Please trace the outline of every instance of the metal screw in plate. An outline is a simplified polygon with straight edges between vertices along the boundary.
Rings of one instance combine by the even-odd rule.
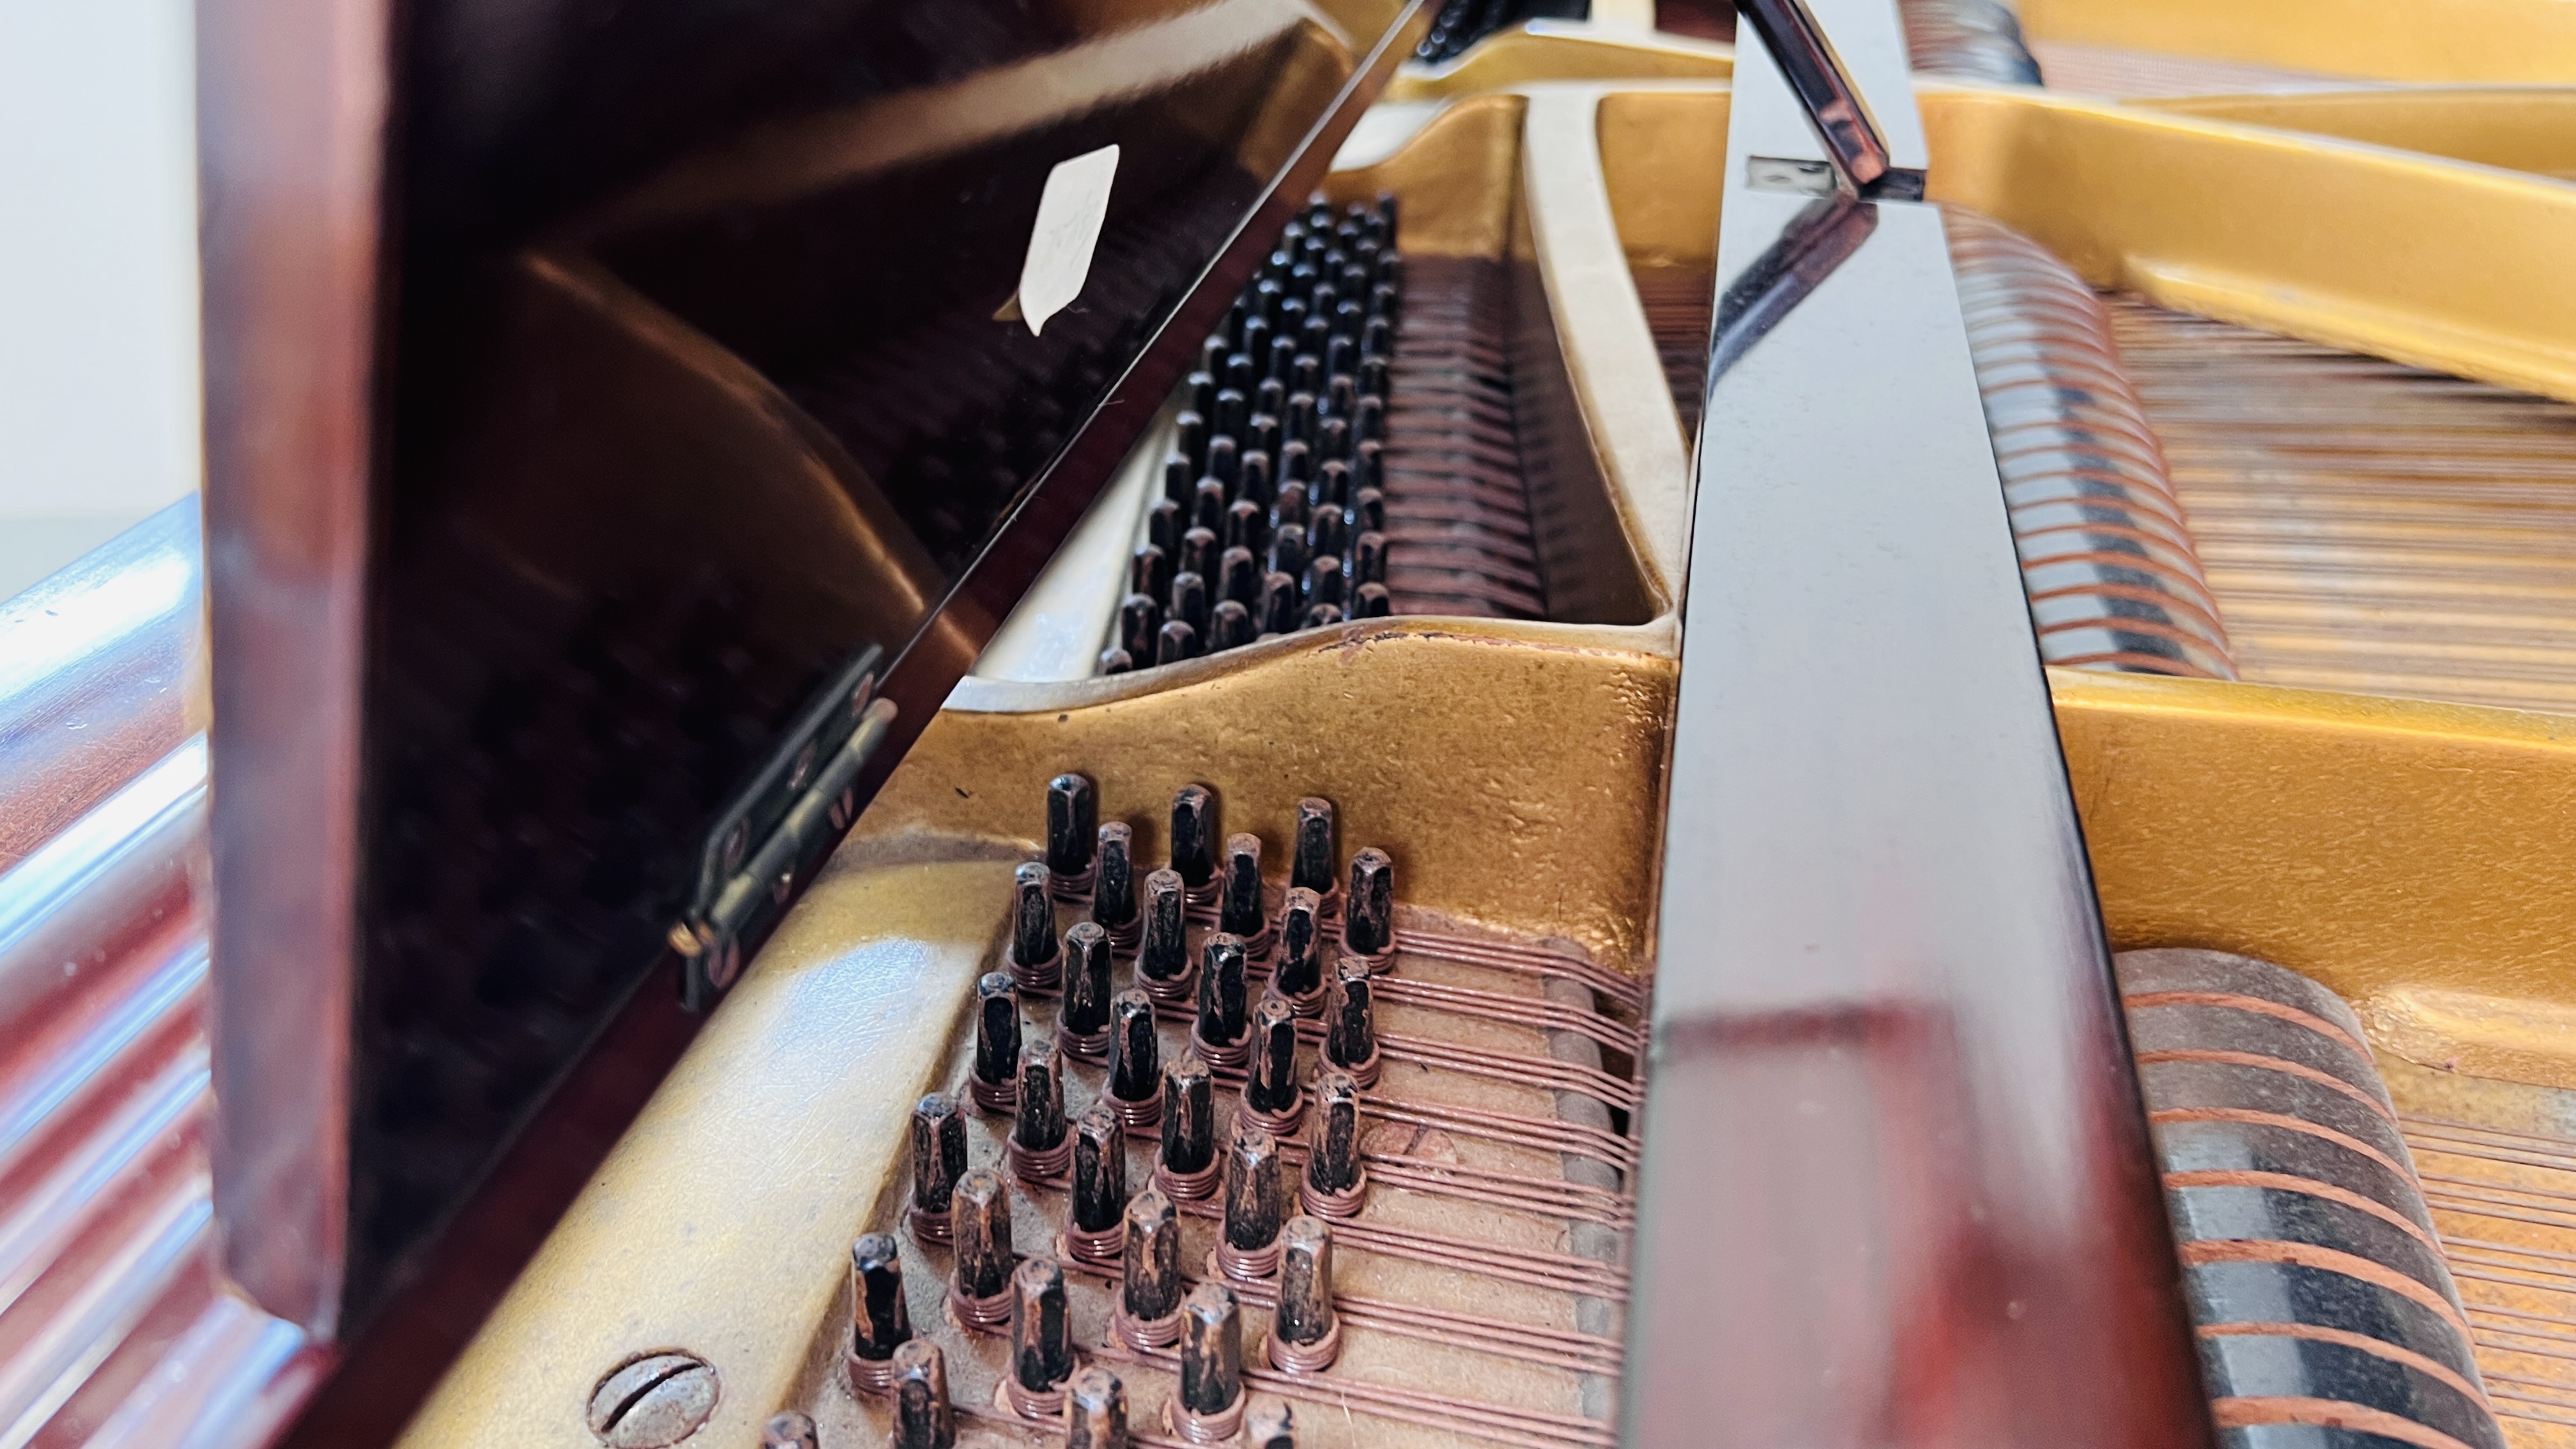
[[[692,1434],[710,1418],[719,1398],[719,1379],[714,1369],[703,1360],[685,1352],[667,1351],[632,1359],[606,1375],[592,1392],[586,1421],[594,1435],[611,1449],[665,1449]]]

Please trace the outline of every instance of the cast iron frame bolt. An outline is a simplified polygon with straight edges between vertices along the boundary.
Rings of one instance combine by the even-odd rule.
[[[1300,1203],[1311,1215],[1345,1219],[1356,1215],[1364,1201],[1366,1182],[1360,1148],[1359,1083],[1349,1072],[1328,1067],[1318,1075],[1314,1089],[1315,1128],[1310,1137],[1308,1158],[1299,1190]]]
[[[1242,939],[1221,930],[1208,936],[1202,952],[1196,1015],[1191,1038],[1195,1050],[1213,1064],[1239,1068],[1249,1056],[1247,953]]]
[[[1115,995],[1112,1005],[1112,1047],[1108,1087],[1109,1106],[1128,1127],[1140,1130],[1159,1121],[1162,1105],[1159,1043],[1152,1000],[1145,991],[1131,988]]]
[[[1130,1442],[1125,1389],[1117,1375],[1100,1366],[1083,1368],[1073,1376],[1066,1389],[1064,1421],[1067,1449],[1128,1449]]]
[[[914,1336],[904,1292],[902,1266],[897,1241],[891,1234],[869,1233],[857,1239],[851,1251],[852,1314],[847,1359],[853,1387],[863,1393],[884,1393],[893,1386],[893,1352]]]
[[[1098,823],[1097,797],[1094,782],[1078,773],[1059,774],[1049,782],[1047,796],[1046,867],[1059,886],[1078,894],[1089,889],[1095,872]]]
[[[1181,1238],[1174,1202],[1158,1189],[1150,1187],[1129,1200],[1124,1215],[1124,1239],[1119,1297],[1114,1305],[1113,1328],[1119,1338],[1134,1348],[1169,1347],[1179,1336],[1178,1312],[1187,1286],[1180,1267]]]
[[[950,1397],[942,1350],[934,1340],[915,1339],[896,1350],[893,1425],[890,1441],[891,1449],[954,1449],[956,1438],[953,1406]]]
[[[1075,1364],[1065,1275],[1060,1264],[1048,1257],[1032,1257],[1018,1264],[1011,1276],[1011,1355],[1004,1381],[1005,1396],[1013,1409],[1024,1417],[1044,1420],[1062,1415],[1064,1383],[1073,1375]]]
[[[610,1449],[665,1449],[694,1433],[711,1416],[720,1394],[720,1381],[714,1368],[696,1355],[680,1352],[649,1354],[621,1365],[598,1381],[586,1413],[589,1430]]]
[[[1367,959],[1343,954],[1336,961],[1334,978],[1326,1008],[1325,1061],[1351,1074],[1363,1088],[1375,1085],[1380,1069],[1380,1056],[1374,1033],[1372,993],[1373,969]]]
[[[1018,1069],[1018,1097],[1011,1134],[1006,1142],[1006,1154],[1014,1174],[1027,1181],[1053,1181],[1066,1173],[1072,1150],[1064,1098],[1064,1069],[1054,1037],[1040,1033],[1024,1039]]]
[[[1242,1097],[1244,1112],[1270,1131],[1284,1136],[1294,1134],[1302,1116],[1303,1095],[1297,1072],[1297,1032],[1294,1011],[1288,1000],[1274,993],[1264,995],[1255,1009],[1251,1024],[1251,1055]]]
[[[1241,1312],[1234,1293],[1222,1283],[1207,1281],[1194,1287],[1183,1302],[1179,1392],[1174,1400],[1176,1428],[1191,1444],[1220,1444],[1237,1436],[1243,1414]]]
[[[1374,968],[1382,968],[1394,947],[1392,861],[1384,851],[1371,847],[1355,853],[1350,866],[1348,895],[1344,907],[1344,946],[1352,954],[1369,960]]]
[[[957,1179],[967,1170],[967,1140],[963,1115],[953,1097],[935,1093],[921,1097],[914,1107],[910,1136],[912,1179],[911,1225],[916,1236],[935,1242],[949,1241],[951,1204]]]
[[[1076,922],[1065,934],[1064,991],[1059,1007],[1059,1035],[1066,1054],[1089,1063],[1105,1062],[1111,1025],[1112,951],[1107,932],[1094,921]]]
[[[1135,970],[1142,989],[1158,1000],[1176,1002],[1188,998],[1192,977],[1186,939],[1187,885],[1180,873],[1167,867],[1151,872],[1146,879],[1141,942]]]
[[[1021,989],[1049,990],[1061,981],[1062,953],[1056,930],[1052,886],[1049,869],[1039,862],[1027,862],[1014,869],[1013,937],[1009,955],[1011,974]]]
[[[1241,1282],[1257,1282],[1276,1272],[1280,1257],[1279,1235],[1283,1218],[1282,1155],[1277,1138],[1265,1127],[1249,1118],[1236,1120],[1225,1155],[1222,1225],[1214,1259],[1224,1277]]]
[[[985,1333],[998,1330],[1010,1313],[1009,1278],[1015,1254],[1011,1217],[1009,1187],[1001,1175],[986,1167],[971,1170],[959,1180],[954,1217],[954,1263],[949,1295],[952,1310],[963,1325]]]
[[[987,1113],[1013,1112],[1017,1095],[1017,1071],[1022,1035],[1017,982],[1009,972],[990,972],[979,978],[976,989],[977,1031],[976,1050],[968,1085],[971,1098]]]
[[[1221,1166],[1216,1151],[1213,1077],[1207,1062],[1193,1051],[1165,1068],[1163,1086],[1164,1107],[1155,1182],[1166,1195],[1179,1200],[1200,1200],[1212,1195]]]

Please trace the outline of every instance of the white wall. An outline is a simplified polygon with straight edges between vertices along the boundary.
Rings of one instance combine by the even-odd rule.
[[[6,598],[198,485],[200,469],[191,7],[188,0],[0,0],[0,598]]]

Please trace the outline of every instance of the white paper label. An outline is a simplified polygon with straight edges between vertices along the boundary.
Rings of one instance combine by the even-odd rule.
[[[1017,294],[999,315],[1007,319],[1015,313],[1037,336],[1047,321],[1078,298],[1085,283],[1105,218],[1120,152],[1115,144],[1057,163],[1043,189]]]

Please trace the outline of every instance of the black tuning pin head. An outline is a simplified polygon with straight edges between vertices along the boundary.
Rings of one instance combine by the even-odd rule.
[[[1276,1243],[1281,1225],[1283,1208],[1280,1146],[1274,1134],[1256,1122],[1238,1119],[1228,1140],[1223,1198],[1223,1240],[1239,1251],[1258,1252]]]
[[[986,1167],[964,1173],[956,1189],[954,1215],[954,1286],[959,1296],[972,1300],[991,1300],[1006,1290],[1015,1253],[1012,1230],[1009,1187],[1001,1175]]]
[[[1302,621],[1302,627],[1309,629],[1328,627],[1343,623],[1345,617],[1341,606],[1330,603],[1316,603],[1308,607]]]
[[[1186,980],[1189,972],[1185,932],[1186,883],[1179,871],[1169,868],[1154,870],[1147,878],[1142,906],[1144,922],[1137,964],[1138,976],[1146,983],[1176,984]]]
[[[1290,394],[1284,419],[1284,437],[1287,442],[1305,444],[1310,448],[1314,447],[1318,417],[1318,399],[1314,391],[1301,389]],[[1301,367],[1305,360],[1300,358]]]
[[[1329,1066],[1317,1075],[1312,1115],[1315,1121],[1306,1171],[1308,1184],[1318,1193],[1330,1197],[1351,1192],[1360,1182],[1359,1115],[1360,1086],[1348,1071]]]
[[[1255,381],[1255,365],[1250,355],[1242,352],[1233,352],[1226,357],[1223,371],[1218,374],[1221,387],[1247,393]]]
[[[1384,584],[1386,567],[1386,537],[1381,531],[1370,530],[1359,533],[1352,541],[1350,553],[1351,569],[1355,581],[1360,584]]]
[[[1183,533],[1179,561],[1179,572],[1195,574],[1204,580],[1215,573],[1220,554],[1220,535],[1213,529],[1194,526]]]
[[[1221,1283],[1203,1282],[1191,1290],[1184,1301],[1180,1361],[1180,1406],[1188,1413],[1202,1417],[1223,1415],[1236,1408],[1242,1393],[1241,1313],[1235,1295]]]
[[[1322,990],[1322,900],[1316,891],[1303,886],[1291,886],[1287,892],[1278,929],[1278,943],[1272,978],[1273,987],[1280,995],[1310,1013]]]
[[[1203,340],[1201,350],[1198,370],[1214,375],[1222,372],[1225,357],[1233,350],[1230,340],[1222,334],[1212,334]]]
[[[1021,1389],[1032,1392],[1047,1392],[1073,1375],[1075,1362],[1065,1278],[1062,1266],[1050,1257],[1032,1257],[1018,1264],[1012,1274],[1011,1372]]]
[[[1327,397],[1327,410],[1331,416],[1347,419],[1353,419],[1359,398],[1356,380],[1345,366],[1334,370],[1329,383]],[[1336,346],[1346,350],[1349,344],[1347,338],[1335,338]]]
[[[1344,379],[1350,377],[1355,370],[1359,353],[1359,343],[1354,335],[1337,332],[1330,341],[1325,356],[1325,365],[1337,412],[1344,406],[1341,396]],[[1357,387],[1354,378],[1350,386]]]
[[[1394,350],[1393,322],[1385,315],[1371,316],[1365,323],[1361,335],[1361,350],[1364,355],[1373,355],[1383,358],[1391,358]]]
[[[893,1424],[890,1439],[891,1449],[954,1449],[956,1438],[953,1406],[950,1398],[942,1350],[934,1340],[916,1338],[897,1349],[894,1355]]]
[[[1289,1220],[1278,1233],[1281,1253],[1273,1337],[1287,1345],[1308,1347],[1331,1343],[1338,1325],[1333,1299],[1333,1257],[1330,1227],[1319,1217],[1301,1215]]]
[[[1218,565],[1218,597],[1247,606],[1257,601],[1259,574],[1253,552],[1247,546],[1237,545],[1226,549],[1220,557]],[[1235,509],[1251,511],[1253,506],[1245,500],[1234,505]]]
[[[1358,586],[1353,592],[1351,618],[1388,618],[1392,613],[1391,594],[1386,585],[1379,583],[1366,583]]]
[[[1212,886],[1217,872],[1218,809],[1215,794],[1204,785],[1192,784],[1181,787],[1175,794],[1170,817],[1170,866],[1194,894]]]
[[[1363,395],[1357,399],[1351,418],[1354,438],[1361,441],[1383,442],[1385,432],[1385,403],[1376,395]]]
[[[1064,1067],[1054,1037],[1040,1033],[1024,1039],[1018,1071],[1018,1095],[1008,1147],[1011,1160],[1024,1177],[1051,1178],[1061,1173],[1068,1132],[1064,1092]]]
[[[1325,1060],[1332,1065],[1358,1075],[1372,1067],[1377,1050],[1374,1034],[1370,968],[1366,959],[1345,955],[1338,959],[1326,1011]]]
[[[1151,545],[1161,550],[1166,556],[1165,566],[1156,575],[1167,586],[1170,557],[1177,552],[1181,535],[1186,526],[1183,520],[1186,503],[1194,497],[1195,483],[1194,477],[1182,479],[1175,497],[1158,498],[1148,512],[1148,538]]]
[[[1229,506],[1223,538],[1228,551],[1242,550],[1247,568],[1251,564],[1254,553],[1263,543],[1266,532],[1266,514],[1264,506],[1247,497],[1238,499]],[[1221,556],[1219,568],[1221,573],[1225,566]],[[1232,597],[1221,588],[1220,596]]]
[[[1180,566],[1185,571],[1188,567],[1188,533],[1204,531],[1213,535],[1222,525],[1224,511],[1230,497],[1224,481],[1211,474],[1200,477],[1193,489],[1188,515],[1190,528],[1184,532]]]
[[[1130,594],[1122,601],[1120,613],[1120,646],[1133,658],[1151,660],[1154,656],[1157,634],[1163,623],[1161,606],[1157,598],[1141,594]]]
[[[1320,356],[1306,348],[1302,331],[1297,338],[1300,344],[1298,354],[1292,363],[1289,385],[1292,393],[1304,392],[1310,395],[1319,394],[1327,381]]]
[[[897,1239],[890,1234],[872,1233],[858,1238],[851,1252],[852,1310],[851,1355],[862,1360],[885,1361],[912,1336]]]
[[[1124,822],[1108,822],[1098,828],[1095,849],[1096,864],[1091,919],[1106,930],[1123,931],[1135,921],[1138,907],[1133,869],[1132,827]]]
[[[1235,833],[1226,839],[1223,861],[1223,883],[1219,898],[1219,929],[1250,941],[1265,934],[1267,925],[1261,868],[1261,845],[1258,837],[1249,833]]]
[[[1309,488],[1303,484],[1289,482],[1279,484],[1274,490],[1270,522],[1273,531],[1304,528],[1311,515]]]
[[[1186,622],[1175,620],[1163,625],[1157,635],[1153,658],[1156,665],[1173,664],[1198,657],[1200,650],[1197,632]]]
[[[1048,785],[1046,804],[1046,864],[1054,876],[1070,880],[1087,880],[1094,868],[1098,823],[1097,797],[1093,782],[1082,774],[1068,773],[1053,778]]]
[[[1200,471],[1195,459],[1178,450],[1168,454],[1164,462],[1164,495],[1160,502],[1170,503],[1176,508],[1186,507]],[[1163,538],[1154,538],[1155,542],[1169,548],[1168,544]]]
[[[1189,410],[1204,416],[1211,414],[1217,387],[1216,380],[1211,372],[1203,369],[1191,372],[1184,383],[1189,397]]]
[[[1363,533],[1372,532],[1383,533],[1386,525],[1385,499],[1382,490],[1372,487],[1363,487],[1355,490],[1350,503],[1351,525],[1355,531]]]
[[[954,1099],[944,1094],[930,1094],[918,1100],[913,1113],[910,1136],[912,1183],[912,1211],[941,1218],[950,1212],[955,1185],[967,1169],[967,1138],[963,1115]]]
[[[1339,507],[1327,507],[1315,512],[1308,528],[1310,552],[1315,559],[1338,558],[1345,552],[1347,523],[1344,511]],[[1328,598],[1320,601],[1338,602],[1338,598]]]
[[[1320,465],[1316,488],[1318,511],[1339,510],[1347,506],[1353,484],[1350,467],[1347,463],[1337,458],[1330,458]]]
[[[1184,410],[1175,417],[1176,438],[1175,453],[1187,460],[1189,476],[1193,479],[1204,472],[1209,433],[1205,416],[1193,410]]]
[[[1044,969],[1056,962],[1061,950],[1056,932],[1049,867],[1037,862],[1028,862],[1015,869],[1013,924],[1010,958],[1014,974],[1020,977],[1024,985],[1051,985],[1053,973]],[[1091,832],[1087,829],[1082,832],[1087,850]],[[1048,980],[1034,979],[1042,973]],[[1050,844],[1054,833],[1050,828]]]
[[[1122,1278],[1122,1308],[1129,1318],[1145,1323],[1167,1319],[1178,1310],[1187,1285],[1180,1268],[1180,1235],[1174,1203],[1160,1191],[1149,1187],[1130,1200],[1125,1211],[1125,1243]]]
[[[1113,647],[1102,651],[1097,660],[1097,672],[1105,677],[1131,672],[1136,667],[1133,656],[1123,647]]]
[[[1350,483],[1352,490],[1371,488],[1378,489],[1383,495],[1385,474],[1385,444],[1380,440],[1364,440],[1354,447]]]
[[[1206,575],[1194,570],[1185,570],[1175,576],[1172,594],[1171,620],[1187,626],[1195,638],[1204,638],[1208,609],[1210,605]]]
[[[1391,859],[1381,850],[1372,847],[1361,850],[1352,857],[1349,876],[1349,891],[1345,906],[1344,935],[1347,950],[1364,957],[1381,957],[1393,945],[1393,876]]]
[[[1059,1033],[1068,1038],[1081,1038],[1093,1060],[1105,1045],[1105,1035],[1110,1025],[1113,988],[1111,971],[1112,951],[1106,930],[1094,921],[1081,921],[1066,931],[1063,993],[1059,1009]]]
[[[1120,1102],[1139,1104],[1153,1100],[1160,1083],[1159,1041],[1157,1037],[1153,1003],[1144,991],[1132,988],[1115,995],[1112,1006],[1113,1028],[1109,1095]],[[962,1154],[963,1135],[961,1127],[959,1139]]]
[[[1205,1173],[1215,1160],[1215,1119],[1213,1079],[1208,1064],[1194,1052],[1165,1067],[1163,1086],[1165,1099],[1160,1138],[1160,1162],[1167,1175],[1184,1176]]]
[[[1317,446],[1320,456],[1327,460],[1348,460],[1353,439],[1349,421],[1343,417],[1333,416],[1322,419],[1317,426]]]
[[[985,973],[977,982],[977,1035],[971,1085],[978,1104],[989,1110],[1007,1110],[1016,1093],[1016,1074],[1021,1044],[1020,1015],[1016,980],[1006,972]]]
[[[1363,355],[1356,373],[1363,395],[1384,399],[1390,396],[1390,369],[1386,358],[1371,353]],[[1373,326],[1381,319],[1372,319]]]
[[[1067,1386],[1064,1411],[1065,1449],[1128,1449],[1130,1443],[1126,1392],[1118,1376],[1104,1367],[1092,1366],[1076,1371]]]
[[[1297,577],[1287,572],[1273,570],[1263,577],[1258,621],[1260,632],[1266,634],[1287,634],[1297,628],[1302,606]]]
[[[1088,1232],[1103,1232],[1116,1226],[1127,1204],[1125,1136],[1122,1122],[1108,1106],[1097,1104],[1085,1111],[1073,1124],[1074,1146],[1070,1216],[1074,1226]]]
[[[1307,571],[1310,561],[1305,530],[1281,530],[1272,537],[1269,558],[1269,572],[1287,575],[1292,579],[1301,580]]]
[[[1279,481],[1310,483],[1314,480],[1314,459],[1310,444],[1291,439],[1282,443],[1279,450]]]
[[[1247,421],[1242,437],[1244,447],[1243,468],[1245,491],[1261,496],[1254,488],[1253,459],[1257,454],[1263,458],[1261,484],[1267,485],[1271,479],[1269,459],[1274,458],[1283,437],[1280,415],[1257,407]],[[1264,384],[1265,389],[1277,384]]]
[[[1256,399],[1261,398],[1261,389],[1273,383],[1280,385],[1280,398],[1284,399],[1287,383],[1292,376],[1297,346],[1296,338],[1275,332],[1269,340],[1263,383],[1256,387]],[[1273,401],[1263,399],[1259,404],[1262,411],[1277,415],[1283,410]]]
[[[1319,897],[1329,895],[1338,883],[1339,868],[1337,811],[1331,801],[1318,797],[1305,797],[1296,805],[1290,884],[1310,891]]]
[[[1248,1074],[1243,1091],[1243,1104],[1254,1113],[1270,1119],[1284,1119],[1300,1105],[1302,1093],[1297,1074],[1297,1034],[1294,1010],[1283,996],[1269,993],[1260,1000],[1251,1017],[1252,1040]]]
[[[1241,444],[1233,432],[1229,431],[1211,436],[1208,449],[1207,475],[1215,478],[1224,486],[1227,498],[1231,499],[1239,490],[1241,475]],[[1235,406],[1240,408],[1242,399],[1239,394],[1235,396]]]
[[[1195,1035],[1201,1046],[1229,1053],[1243,1042],[1249,1026],[1246,956],[1243,940],[1223,931],[1209,935],[1202,952]]]
[[[1233,599],[1227,599],[1218,603],[1211,611],[1212,649],[1221,650],[1237,648],[1253,642],[1257,636],[1251,613],[1246,605]]]
[[[1339,606],[1343,602],[1345,577],[1343,563],[1339,555],[1319,555],[1310,561],[1306,576],[1306,600],[1310,608],[1321,605]],[[1339,516],[1335,513],[1327,512],[1318,515],[1318,521]]]
[[[1172,571],[1169,555],[1161,546],[1151,543],[1139,546],[1131,560],[1128,581],[1129,593],[1152,597],[1160,596],[1168,590],[1169,576]]]

